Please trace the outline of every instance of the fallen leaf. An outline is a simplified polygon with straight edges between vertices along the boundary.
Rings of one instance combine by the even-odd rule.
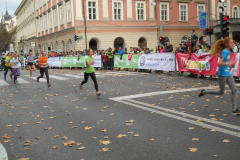
[[[153,139],[149,139],[152,141],[154,141],[154,138],[151,138]]]
[[[43,130],[52,130],[54,128],[52,127],[47,127]]]
[[[53,146],[52,149],[56,149],[57,147],[58,146]]]
[[[109,148],[105,148],[107,147],[101,149],[104,151],[109,151]]]
[[[135,134],[134,137],[139,137],[139,134]]]
[[[231,142],[227,139],[224,139],[223,142],[226,143]]]
[[[74,127],[70,127],[73,128],[77,128],[77,126],[72,126]]]
[[[189,127],[190,130],[194,129],[194,127]]]
[[[196,138],[191,139],[194,141],[198,141],[200,139]]]
[[[53,136],[56,138],[60,136],[58,135]]]
[[[217,157],[217,155],[213,155],[213,157]]]
[[[106,145],[107,145],[111,143],[109,139],[108,141],[99,140],[99,142],[100,146],[101,144]]]
[[[65,136],[61,138],[63,139],[61,140],[64,140],[69,139],[67,138],[69,137]],[[58,136],[59,136],[59,135],[58,134]],[[55,138],[56,138],[56,137],[55,136]]]
[[[35,137],[35,139],[40,139],[42,137]]]
[[[209,102],[209,101],[213,101],[212,100],[208,99],[205,100]]]
[[[83,143],[77,143],[77,145],[81,145]]]
[[[209,130],[213,132],[217,130],[213,129],[211,130]]]
[[[93,139],[97,139],[97,137],[92,137]]]
[[[103,130],[101,131],[103,132],[107,132],[107,130],[105,129]]]
[[[195,152],[199,149],[196,148],[189,148],[190,152]]]
[[[23,123],[23,125],[27,125],[29,123]]]
[[[34,125],[42,123],[40,122],[35,122]]]
[[[85,147],[82,147],[78,148],[78,150],[82,150],[86,148]]]
[[[111,113],[110,115],[115,115],[115,113]]]
[[[30,158],[20,158],[22,159],[17,159],[20,160],[30,160]]]
[[[83,110],[87,110],[87,108],[83,108]]]
[[[214,114],[210,114],[209,116],[216,116]]]
[[[4,134],[6,135],[2,136],[2,138],[6,139],[10,139],[12,137],[10,135]]]
[[[125,134],[124,135],[120,134],[117,136],[115,137],[119,138],[126,137],[128,136]]]
[[[88,126],[84,127],[85,130],[89,130],[93,127],[89,127]]]

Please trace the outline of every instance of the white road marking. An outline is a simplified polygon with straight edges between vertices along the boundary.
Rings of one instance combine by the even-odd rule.
[[[5,86],[9,85],[6,81],[2,80],[0,80],[0,86]]]
[[[179,120],[189,123],[199,126],[204,127],[211,129],[215,129],[217,131],[227,134],[238,137],[240,137],[240,134],[239,134],[236,132],[229,130],[218,127],[211,125],[203,123],[199,123],[194,120],[190,120],[190,119],[174,115],[175,114],[169,114],[171,113],[164,112],[157,110],[145,107],[142,106],[138,104],[134,104],[129,102],[127,102],[123,100],[117,100],[117,102],[123,103],[131,106],[146,110],[152,112],[165,116],[167,116],[167,117]]]
[[[44,78],[41,78],[40,77],[39,82],[45,82],[48,81]],[[28,77],[36,81],[37,79],[37,77]]]
[[[54,79],[61,80],[66,80],[70,78],[67,78],[54,75],[49,75],[49,77]]]
[[[19,78],[17,79],[19,84],[26,84],[31,83],[21,78]]]
[[[79,78],[83,78],[83,76],[76,75],[68,74],[63,74],[61,75],[70,77]]]
[[[186,113],[184,113],[177,111],[169,109],[159,106],[154,106],[143,102],[132,100],[126,99],[126,101],[127,101],[138,104],[142,105],[156,109],[164,111],[168,111],[166,112],[171,113],[177,114],[183,116],[187,116],[188,118],[192,118],[196,120],[198,120],[199,119],[205,121],[203,122],[207,122],[222,126],[227,127],[233,129],[240,130],[240,127],[238,126],[233,125],[217,121],[216,121],[202,117],[193,115]]]

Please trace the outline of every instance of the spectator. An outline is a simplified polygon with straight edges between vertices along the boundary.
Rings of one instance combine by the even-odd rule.
[[[84,49],[82,53],[82,56],[86,56],[86,50]]]
[[[196,54],[197,48],[195,45],[192,50],[194,54],[195,52]]]
[[[197,47],[197,51],[195,52],[197,57],[200,57],[203,52],[202,47],[203,46],[199,45]]]
[[[145,54],[149,54],[150,52],[149,48],[146,48],[145,53]]]
[[[190,38],[188,36],[187,41],[187,47],[190,47],[191,45]]]
[[[196,44],[198,40],[198,36],[196,35],[194,30],[192,30],[191,33],[191,47],[194,48],[192,47],[196,46]]]
[[[103,64],[103,69],[106,70],[107,70],[108,62],[108,57],[107,52],[106,54],[102,54]]]
[[[119,46],[119,50],[117,54],[120,55],[124,53],[124,51],[121,46],[120,48]]]
[[[156,52],[154,53],[160,53],[160,50],[158,46],[156,46]]]
[[[234,41],[233,52],[234,53],[238,53],[239,51],[238,44],[234,39],[233,43]]]
[[[212,53],[211,52],[211,46],[209,45],[207,45],[205,51],[206,52]]]
[[[164,47],[162,46],[160,46],[160,53],[164,53],[165,51]]]
[[[107,51],[108,61],[108,69],[109,69],[113,70],[114,60],[114,55],[112,49],[113,48],[109,48],[108,53]]]
[[[173,50],[173,49],[172,45],[168,42],[167,41],[167,46],[165,52],[172,52]]]
[[[180,53],[181,51],[179,48],[179,46],[176,46],[176,50],[171,52],[173,53],[177,54],[175,53]]]
[[[188,49],[188,48],[184,42],[183,45],[182,49],[180,49],[182,53],[187,53]]]
[[[182,50],[182,44],[179,44],[179,49]]]
[[[127,50],[128,49],[126,47],[123,54],[129,54],[131,52]]]

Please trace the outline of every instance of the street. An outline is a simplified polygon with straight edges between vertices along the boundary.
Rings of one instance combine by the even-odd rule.
[[[209,160],[213,159],[224,160],[239,160],[240,116],[231,116],[231,91],[227,89],[224,95],[205,95],[199,99],[198,94],[202,88],[213,89],[218,87],[218,80],[190,78],[186,72],[184,76],[163,74],[157,74],[138,72],[116,71],[96,71],[99,89],[102,93],[101,97],[96,97],[93,82],[90,78],[81,91],[78,84],[83,80],[83,70],[50,69],[50,82],[52,86],[48,89],[45,77],[36,82],[39,71],[33,72],[33,77],[29,77],[29,71],[22,71],[17,84],[13,84],[9,77],[10,71],[7,76],[7,81],[2,80],[4,72],[0,72],[0,118],[1,124],[0,131],[1,141],[7,152],[9,160],[19,159],[42,160],[58,160],[62,159],[75,160],[196,160]],[[236,83],[239,92],[240,85]],[[239,97],[236,103],[239,107]]]

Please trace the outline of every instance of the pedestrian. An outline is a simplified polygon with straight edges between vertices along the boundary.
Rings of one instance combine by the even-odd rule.
[[[37,77],[37,82],[39,82],[39,79],[42,78],[43,78],[43,77],[44,72],[47,79],[47,83],[48,87],[51,87],[51,84],[49,84],[49,78],[48,67],[50,66],[47,62],[48,58],[45,51],[42,51],[42,57],[40,57],[39,62],[40,71],[40,75],[41,76]]]
[[[84,74],[84,81],[83,81],[80,83],[79,84],[80,89],[82,90],[83,88],[83,84],[87,83],[88,81],[89,76],[90,76],[94,83],[96,92],[96,96],[100,96],[101,94],[102,93],[98,91],[98,84],[96,78],[94,67],[92,65],[94,62],[94,58],[92,57],[93,53],[93,50],[91,49],[87,51],[88,57],[86,59],[86,68]]]
[[[12,73],[13,73],[11,65],[8,61],[11,57],[12,59],[12,55],[9,51],[5,60],[5,67],[4,71],[5,69],[4,75],[4,79],[6,82],[6,76],[8,72],[9,68],[11,70],[10,77],[12,80]]]
[[[108,54],[106,52],[103,54],[102,55],[103,66],[104,70],[107,70],[108,58]]]
[[[27,58],[28,69],[30,70],[30,77],[32,77],[32,71],[36,71],[36,69],[34,63],[35,63],[34,60],[35,59],[31,50],[29,53],[29,56]]]
[[[113,70],[114,62],[114,55],[112,49],[113,48],[109,48],[108,53],[107,51],[108,57],[108,69]]]
[[[192,30],[191,33],[191,47],[194,48],[192,47],[196,46],[196,44],[198,40],[198,36],[196,35],[194,30]]]
[[[15,53],[13,57],[11,59],[10,63],[12,67],[14,78],[14,84],[16,84],[18,82],[17,77],[20,76],[20,71],[19,66],[20,68],[19,63],[21,63],[21,62],[20,58],[19,58],[17,53]]]
[[[233,68],[234,68],[236,63],[236,60],[230,62],[230,49],[232,49],[234,44],[232,38],[228,37],[224,38],[224,40],[220,39],[215,44],[215,48],[212,52],[212,55],[215,56],[221,55],[220,61],[218,62],[219,68],[217,73],[219,80],[220,90],[207,90],[203,89],[199,94],[199,97],[204,96],[202,95],[208,94],[223,95],[224,93],[226,83],[227,83],[232,92],[232,98],[231,96],[232,104],[232,114],[235,115],[240,114],[240,112],[237,107],[236,104],[236,87],[235,82],[232,75],[231,76],[230,67]]]
[[[233,43],[234,41],[233,52],[234,53],[238,53],[239,51],[238,44],[234,39]]]
[[[171,44],[169,43],[171,42],[167,42],[167,46],[165,52],[172,52],[173,50],[173,48]]]

